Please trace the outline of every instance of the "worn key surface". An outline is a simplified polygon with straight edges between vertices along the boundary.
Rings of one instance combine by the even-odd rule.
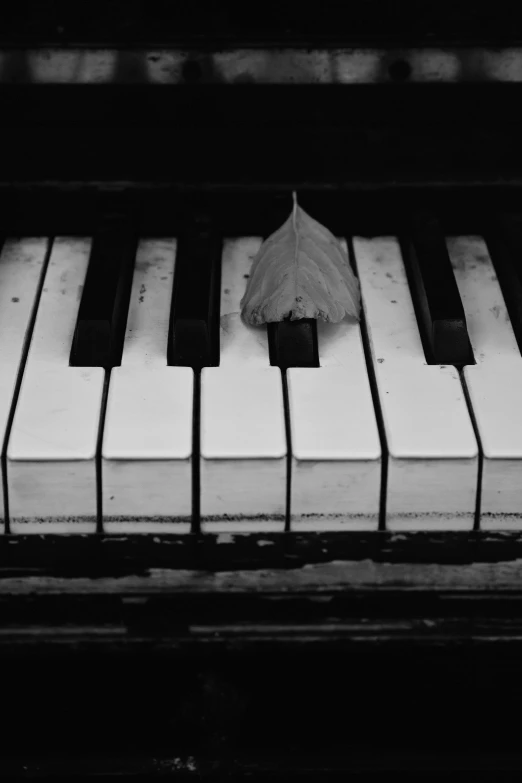
[[[496,216],[492,221],[492,226],[486,237],[487,243],[506,305],[513,330],[520,351],[522,354],[522,214],[506,213]]]
[[[480,529],[520,529],[522,525],[522,421],[520,414],[520,400],[522,385],[522,359],[508,314],[505,300],[484,240],[479,236],[456,236],[449,243],[450,255],[469,324],[470,334],[477,362],[474,366],[465,367],[463,372],[483,454],[480,494]]]
[[[6,239],[0,254],[0,364],[1,368],[0,393],[0,431],[3,443],[5,435],[9,432],[9,419],[14,397],[16,396],[17,378],[21,368],[20,364],[24,358],[25,342],[30,334],[32,317],[50,244],[46,238]],[[6,516],[3,493],[0,493],[0,520]],[[7,481],[6,466],[2,460],[2,471]],[[0,530],[4,528],[0,521]]]
[[[69,362],[70,348],[78,313],[78,293],[85,281],[92,242],[87,238],[56,237],[53,242],[43,284],[7,449],[7,469],[11,532],[30,533],[37,532],[80,533],[95,532],[97,521],[96,455],[105,373],[101,367],[70,367]]]
[[[219,367],[204,367],[201,376],[201,530],[209,532],[259,532],[284,530],[287,483],[287,450],[282,380],[280,370],[270,365],[265,326],[256,327],[245,324],[240,315],[240,302],[253,259],[261,244],[257,236],[226,240],[224,245],[221,288],[221,354]]]
[[[388,468],[386,492],[386,528],[407,530],[436,529],[472,529],[474,524],[478,469],[478,448],[458,371],[453,365],[429,365],[425,358],[404,265],[397,239],[393,237],[362,238],[355,236],[353,243],[372,360],[388,450]]]
[[[172,281],[174,276],[176,243],[174,239],[142,239],[138,245],[121,366],[112,369],[108,394],[102,449],[102,471],[103,519],[104,530],[110,532],[190,532],[193,392],[193,372],[190,368],[166,366],[166,353]]]
[[[291,433],[290,444],[292,459],[291,471],[290,530],[298,531],[377,529],[379,521],[381,475],[381,448],[362,340],[361,325],[351,318],[335,324],[318,321],[317,326],[319,348],[320,368],[290,367],[286,375],[288,386],[288,407]],[[347,252],[346,241],[341,241]]]

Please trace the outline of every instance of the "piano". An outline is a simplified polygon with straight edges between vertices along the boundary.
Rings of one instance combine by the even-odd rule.
[[[522,155],[522,44],[509,5],[465,13],[453,4],[364,3],[349,11],[327,1],[316,11],[260,8],[255,15],[224,2],[216,10],[158,2],[20,2],[0,10],[0,426],[3,444],[0,555],[0,658],[3,665],[0,769],[4,775],[108,774],[220,779],[381,779],[393,772],[431,777],[521,771],[518,723],[522,579]],[[295,191],[300,205],[342,241],[361,287],[362,318],[334,324],[295,321],[250,328],[240,318],[240,303],[257,249],[289,216]]]

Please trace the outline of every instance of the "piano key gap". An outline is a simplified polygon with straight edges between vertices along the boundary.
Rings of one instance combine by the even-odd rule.
[[[2,465],[2,488],[4,499],[5,518],[4,527],[4,531],[6,534],[10,533],[9,499],[8,494],[7,469],[7,450],[13,422],[21,386],[26,362],[31,342],[42,291],[53,246],[54,237],[48,239],[47,248],[42,267],[27,331],[25,335],[20,363],[18,371],[3,444],[1,457]]]
[[[201,533],[200,494],[201,481],[200,480],[200,462],[201,412],[201,368],[194,368],[194,375],[193,400],[193,421],[192,444],[192,521],[191,533],[198,535]]]
[[[285,422],[285,429],[287,445],[287,455],[286,459],[287,467],[286,495],[285,510],[285,532],[290,532],[291,528],[291,491],[292,469],[292,444],[290,420],[290,412],[287,377],[286,369],[281,369],[281,373],[283,396],[283,402]]]
[[[468,411],[478,446],[478,463],[477,486],[473,531],[480,531],[480,526],[481,505],[482,491],[483,465],[483,449],[478,427],[469,392],[464,374],[464,367],[457,368],[460,378]]]
[[[386,439],[383,414],[378,389],[375,371],[373,363],[368,330],[366,322],[364,307],[364,302],[362,300],[360,314],[360,324],[362,343],[376,419],[381,448],[381,479],[379,511],[378,531],[386,531],[386,514],[388,471],[389,452]],[[349,259],[354,273],[358,276],[357,264],[353,244],[353,238],[346,238]]]
[[[96,532],[100,534],[104,534],[103,519],[103,493],[102,470],[102,453],[103,437],[110,380],[111,368],[105,368],[105,372],[100,411],[100,418],[97,439],[95,463],[96,469],[96,506],[97,510],[96,527]]]

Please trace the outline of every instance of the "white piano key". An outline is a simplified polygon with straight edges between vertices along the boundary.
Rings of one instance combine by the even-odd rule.
[[[381,450],[378,430],[366,366],[359,322],[346,320],[338,324],[317,323],[320,368],[291,368],[287,371],[292,450],[291,497],[291,530],[369,530],[378,528],[381,478]]]
[[[193,370],[189,367],[172,367],[167,365],[167,344],[176,248],[175,239],[141,241],[137,252],[121,366],[111,371],[102,450],[103,524],[107,532],[189,532],[192,507],[191,478],[193,389]]]
[[[60,238],[55,240],[46,274],[8,447],[8,486],[12,532],[88,532],[96,530],[96,475],[95,456],[105,371],[100,367],[69,367],[69,356],[81,293],[89,259],[90,241],[85,239]]]
[[[43,238],[26,238],[18,240],[10,239],[5,241],[0,257],[0,430],[1,443],[4,442],[18,374],[32,314],[48,246],[47,240]],[[3,522],[5,516],[3,492],[0,492],[0,517]]]
[[[484,455],[483,466],[480,527],[484,529],[499,529],[520,528],[522,524],[522,360],[503,297],[485,242],[479,237],[456,237],[448,239],[447,244],[464,308],[476,364],[465,367],[464,373]]]
[[[202,529],[209,531],[251,531],[283,530],[286,504],[286,441],[281,373],[278,367],[270,367],[266,327],[249,327],[240,319],[240,305],[253,259],[262,242],[259,238],[244,238],[225,242],[222,264],[220,367],[202,369],[201,386],[201,513]]]
[[[478,469],[478,449],[458,372],[453,366],[430,365],[426,363],[399,247],[395,238],[384,237],[370,240],[359,238],[354,239],[354,248],[371,348],[389,453],[388,467],[386,527],[392,529],[473,529]]]

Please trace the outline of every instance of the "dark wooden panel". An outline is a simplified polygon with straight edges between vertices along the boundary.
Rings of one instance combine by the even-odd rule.
[[[389,45],[410,43],[433,45],[441,41],[505,43],[521,40],[512,21],[517,5],[509,0],[500,0],[493,9],[488,5],[463,8],[458,4],[444,0],[425,2],[421,6],[410,0],[401,0],[391,5],[383,0],[372,0],[350,6],[349,10],[334,0],[324,0],[320,14],[315,6],[305,6],[301,3],[266,3],[254,9],[224,0],[218,6],[198,3],[174,4],[168,0],[93,0],[87,5],[59,0],[19,0],[3,3],[0,17],[1,43],[48,45],[81,44],[107,44],[127,46],[142,42],[158,45],[176,41],[185,45],[218,42],[288,44],[299,42],[312,46],[325,41],[349,45],[379,41]]]
[[[167,84],[0,84],[0,95],[3,111],[2,129],[19,127],[67,129],[122,128],[128,132],[131,128],[177,129],[181,127],[203,128],[209,137],[214,129],[225,127],[234,132],[236,144],[242,143],[253,152],[249,142],[254,139],[258,128],[291,128],[300,133],[306,128],[348,128],[366,130],[394,129],[400,132],[395,141],[399,146],[406,136],[421,132],[431,139],[450,138],[466,131],[472,140],[478,138],[480,128],[498,129],[506,134],[521,124],[518,106],[522,92],[522,84],[517,82],[500,82],[485,84],[434,83],[422,84],[336,84],[291,85],[265,84],[253,85]]]
[[[395,772],[451,776],[456,771],[520,769],[519,726],[512,718],[521,697],[518,673],[522,638],[521,534],[464,533],[362,534],[341,535],[176,536],[3,536],[0,541],[0,665],[5,672],[0,723],[5,750],[0,761],[0,772],[41,774],[81,769],[83,774],[203,774],[209,779],[227,774],[286,780],[321,777],[337,779],[351,771],[372,779]]]
[[[212,185],[280,187],[315,185],[330,188],[374,184],[428,183],[464,184],[468,182],[505,184],[522,179],[522,153],[519,141],[522,127],[516,109],[520,102],[522,84],[349,85],[297,86],[261,85],[251,90],[247,86],[83,85],[0,85],[0,100],[3,106],[0,161],[0,183],[43,182],[83,183],[104,182],[174,184],[206,189]]]
[[[499,646],[494,655],[467,644],[456,650],[429,650],[372,651],[368,648],[348,655],[346,650],[282,649],[220,655],[214,649],[181,656],[136,654],[125,658],[104,653],[73,651],[54,655],[41,649],[38,657],[19,650],[17,656],[1,655],[0,660],[10,676],[4,678],[0,724],[4,741],[0,770],[74,772],[89,776],[96,772],[191,773],[194,779],[215,779],[226,771],[255,780],[308,779],[349,772],[381,777],[394,771],[443,775],[465,771],[519,771],[521,764],[518,724],[513,718],[521,696],[518,656]]]
[[[225,183],[185,181],[157,182],[51,182],[0,182],[0,206],[3,232],[12,236],[29,235],[91,235],[98,216],[98,198],[110,194],[115,203],[133,210],[139,236],[176,236],[186,224],[188,217],[200,210],[202,201],[212,215],[219,230],[226,237],[255,235],[266,236],[276,230],[288,217],[292,203],[292,188],[297,189],[298,202],[306,211],[329,228],[337,236],[398,234],[404,229],[405,218],[417,202],[427,203],[440,210],[445,234],[483,233],[493,209],[504,207],[516,211],[522,208],[522,178],[519,185],[502,186],[474,180],[465,185],[454,180],[444,186],[438,181],[429,180],[422,184],[411,180],[398,183],[354,179],[340,183],[297,180],[290,183],[282,180],[272,183],[230,181]]]

